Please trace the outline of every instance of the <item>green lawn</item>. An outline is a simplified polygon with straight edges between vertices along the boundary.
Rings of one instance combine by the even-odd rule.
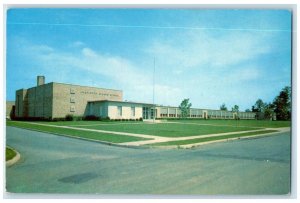
[[[246,120],[238,120],[240,121],[232,120],[173,120],[178,123],[170,123],[166,122],[158,123],[128,122],[117,122],[95,121],[72,121],[50,122],[38,122],[44,124],[60,126],[71,126],[84,129],[94,129],[110,131],[124,132],[142,134],[166,137],[180,137],[200,135],[223,133],[232,132],[258,130],[262,129],[264,133],[265,127],[271,127],[275,128],[282,127],[286,127],[290,126],[290,121],[268,121]],[[7,126],[12,126],[61,135],[75,136],[77,137],[115,143],[119,143],[144,140],[148,140],[148,139],[131,136],[110,134],[111,133],[89,132],[84,130],[60,128],[49,126],[44,126],[31,124],[19,121],[7,121]],[[201,142],[211,139],[220,139],[231,138],[229,137],[218,136],[220,137],[208,138],[203,138],[195,140],[185,141],[179,141],[186,143],[198,141]],[[256,132],[252,132],[241,135],[244,136],[259,134]],[[240,134],[236,135],[228,135],[235,137],[239,136]],[[202,125],[195,125],[200,124]]]
[[[199,143],[211,141],[226,139],[238,137],[252,136],[260,134],[275,132],[278,132],[275,130],[262,130],[264,131],[248,132],[249,133],[234,134],[221,136],[217,136],[211,137],[201,138],[186,140],[174,141],[157,143],[153,144],[150,144],[150,146],[160,146],[185,145],[197,143]]]
[[[91,132],[79,130],[71,129],[58,128],[49,126],[45,126],[30,124],[19,121],[7,121],[7,126],[11,126],[16,127],[39,131],[56,134],[61,135],[65,135],[72,136],[89,139],[94,139],[94,140],[110,142],[115,143],[121,143],[126,142],[144,140],[148,140],[144,138],[142,138],[122,135],[108,134],[96,132]],[[49,122],[42,122],[46,124],[51,123]]]
[[[260,128],[239,127],[231,126],[213,126],[186,124],[164,123],[148,124],[150,123],[142,123],[138,124],[133,124],[127,125],[123,124],[117,125],[109,125],[87,126],[78,126],[76,127],[90,129],[95,129],[111,131],[124,132],[143,134],[158,136],[169,137],[178,137],[189,136],[209,134],[220,133],[231,132],[242,131],[255,130]]]
[[[127,124],[131,124],[129,123],[136,124],[140,124],[144,122],[138,121],[59,121],[55,122],[41,121],[37,121],[36,123],[46,124],[49,125],[66,126],[72,126],[76,127],[78,125],[98,125],[96,124],[103,125],[114,125],[119,124],[117,125]]]
[[[6,148],[6,161],[10,160],[16,156],[16,152],[13,150],[7,147]]]
[[[237,126],[257,127],[258,128],[271,128],[290,127],[291,125],[291,121],[279,121],[257,120],[173,120],[171,119],[167,121],[173,122],[188,123],[203,124],[216,125]],[[72,126],[79,125],[95,125],[99,124],[104,125],[110,125],[110,124],[114,125],[118,124],[122,125],[124,124],[125,125],[129,123],[134,124],[141,124],[144,122],[136,121],[124,121],[120,122],[120,121],[116,122],[116,121],[111,122],[105,121],[59,121],[57,122],[39,122],[42,123],[46,123],[52,125]]]
[[[237,126],[260,127],[267,128],[274,128],[287,127],[291,127],[291,121],[278,121],[258,120],[170,120],[168,121],[173,122],[192,123],[201,124],[220,125]]]

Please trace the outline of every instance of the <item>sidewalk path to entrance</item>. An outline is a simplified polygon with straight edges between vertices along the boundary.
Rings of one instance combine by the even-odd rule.
[[[168,124],[169,123],[184,124],[197,125],[203,126],[201,125],[210,126],[217,126],[232,127],[240,127],[255,128],[259,128],[264,129],[264,127],[247,126],[235,125],[228,125],[212,124],[197,123],[183,122],[185,123],[180,122],[172,121],[169,122],[168,120]]]
[[[67,126],[61,126],[45,124],[32,122],[25,122],[28,124],[38,125],[52,127],[58,128],[73,129],[83,131],[97,132],[104,133],[112,134],[123,135],[138,137],[152,139],[154,139],[158,136],[142,134],[130,133],[124,132],[110,131],[104,130],[90,129],[82,128]]]
[[[174,141],[187,140],[199,138],[203,138],[212,137],[229,135],[238,134],[242,134],[250,132],[255,132],[263,130],[261,129],[258,130],[242,131],[235,132],[219,133],[214,134],[200,135],[184,137],[169,138],[163,137],[163,139],[160,137],[153,140],[138,141],[122,143],[119,145],[134,146],[139,146],[144,145],[157,143],[162,142],[167,142]],[[276,130],[279,132],[265,133],[263,134],[272,134],[284,132],[287,132],[291,129],[289,128],[264,128],[264,130]],[[261,134],[256,134],[259,135]]]

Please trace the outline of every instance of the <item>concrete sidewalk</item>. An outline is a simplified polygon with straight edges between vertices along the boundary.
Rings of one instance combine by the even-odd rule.
[[[255,130],[247,131],[243,131],[233,132],[221,133],[202,135],[191,136],[185,137],[180,137],[172,138],[160,137],[153,140],[138,141],[132,142],[121,143],[120,145],[131,146],[139,146],[143,145],[159,143],[164,142],[177,141],[184,140],[188,140],[200,138],[214,137],[221,136],[238,134],[242,134],[252,132],[256,132],[264,130],[276,130],[279,132],[265,133],[262,134],[271,134],[283,132],[287,132],[291,129],[289,128],[266,128],[264,129]],[[194,146],[193,144],[188,146],[190,146],[190,147]],[[211,142],[207,142],[205,143],[209,143]],[[260,134],[256,135],[259,136]]]

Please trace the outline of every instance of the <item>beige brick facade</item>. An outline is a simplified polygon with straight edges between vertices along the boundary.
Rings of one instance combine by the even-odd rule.
[[[41,85],[27,89],[16,90],[16,117],[29,117],[58,118],[62,118],[69,114],[77,116],[82,116],[87,115],[87,104],[89,101],[106,100],[118,101],[122,101],[123,93],[119,90],[115,90],[92,87],[82,86],[69,84],[57,83],[52,82],[50,83]]]
[[[15,101],[6,101],[6,118],[11,118],[11,115],[12,117],[14,113]]]
[[[46,84],[31,88],[30,87],[27,91],[28,105],[28,117],[40,117],[47,118],[52,117],[52,112],[53,94],[52,96],[53,88],[53,83],[48,83],[50,84]]]
[[[88,114],[87,104],[89,101],[106,100],[118,101],[122,101],[123,97],[122,91],[118,90],[105,89],[99,88],[82,86],[76,85],[57,83],[53,83],[53,97],[55,98],[53,101],[53,110],[52,114],[54,118],[60,117],[64,117],[68,114],[72,114],[76,116],[82,116]]]
[[[16,91],[16,112],[15,110],[16,117],[28,117],[28,99],[27,90],[25,89],[21,89]]]

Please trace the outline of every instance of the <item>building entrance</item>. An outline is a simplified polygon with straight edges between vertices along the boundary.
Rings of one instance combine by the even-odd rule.
[[[153,119],[156,115],[156,109],[154,114],[154,109],[151,107],[143,107],[143,117],[144,121],[146,119]]]

